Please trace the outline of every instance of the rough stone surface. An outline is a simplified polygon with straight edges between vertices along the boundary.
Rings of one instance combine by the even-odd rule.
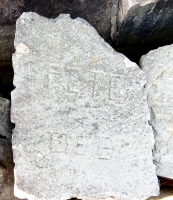
[[[153,128],[155,136],[156,141],[154,151],[154,159],[157,166],[157,175],[173,179],[173,117],[172,119],[173,113],[173,98],[172,94],[173,90],[173,45],[168,45],[170,46],[165,46],[152,51],[142,57],[140,61],[140,65],[146,74],[147,80],[148,102],[150,108],[151,118],[150,122]]]
[[[6,99],[0,98],[0,199],[3,200],[17,200],[13,193],[14,182],[13,173],[13,167],[14,167],[12,155],[11,138],[11,133],[10,112],[10,101]]]
[[[173,43],[173,23],[171,23],[173,16],[173,5],[172,0],[119,0],[119,7],[117,16],[117,30],[118,34],[117,37],[111,38],[116,42],[116,46],[120,48],[121,51],[127,52],[131,51],[132,52],[144,51],[148,49],[147,52],[153,48],[157,48],[157,47]]]
[[[61,15],[55,19],[48,19],[33,13],[23,13],[16,23],[15,47],[16,51],[13,56],[14,74],[14,84],[16,88],[12,93],[12,111],[11,118],[15,125],[13,136],[13,148],[15,167],[15,195],[22,198],[26,197],[30,200],[65,200],[75,197],[85,200],[105,199],[109,198],[119,200],[139,199],[144,200],[150,196],[158,194],[158,185],[153,162],[152,151],[154,143],[154,138],[151,128],[148,124],[149,116],[146,93],[144,88],[145,76],[135,63],[130,62],[126,57],[112,49],[85,20],[79,18],[72,20],[69,15]]]

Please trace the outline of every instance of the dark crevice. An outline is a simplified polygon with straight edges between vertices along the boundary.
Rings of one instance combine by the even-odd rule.
[[[0,139],[6,139],[6,136],[4,136],[0,134]]]
[[[81,200],[83,199],[79,199],[74,197],[70,199],[66,199],[69,200]]]
[[[162,187],[165,186],[163,187],[167,186],[172,187],[173,190],[173,179],[169,179],[164,177],[158,177],[160,186]]]
[[[12,130],[15,129],[15,123],[11,123],[11,128]]]
[[[0,97],[9,99],[10,101],[11,99],[11,94],[10,94],[13,89],[14,89],[13,82],[13,78],[14,74],[12,66],[12,63],[7,65],[1,65],[1,62],[0,65]]]
[[[141,57],[149,52],[149,51],[154,50],[160,47],[167,46],[165,45],[170,45],[173,43],[165,43],[161,45],[157,44],[153,44],[144,46],[137,45],[139,46],[127,47],[119,47],[115,46],[115,44],[112,45],[115,51],[116,51],[123,54],[124,55],[130,60],[133,62],[134,62],[139,65],[139,61]]]
[[[7,168],[4,163],[0,161],[0,169],[5,169],[6,171]]]

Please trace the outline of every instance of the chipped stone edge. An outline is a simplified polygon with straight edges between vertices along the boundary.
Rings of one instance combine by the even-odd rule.
[[[14,168],[14,176],[15,180],[14,189],[14,194],[17,198],[24,199],[32,200],[36,200],[34,196],[32,195],[30,195],[23,191],[18,188],[16,184],[16,179],[17,181],[16,175],[16,171]]]

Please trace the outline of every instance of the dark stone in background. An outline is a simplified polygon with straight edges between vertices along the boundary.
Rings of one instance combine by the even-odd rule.
[[[11,99],[10,93],[14,88],[12,80],[13,82],[13,75],[14,75],[12,66],[9,62],[8,66],[7,64],[5,65],[1,65],[0,68],[0,97],[7,98],[7,99]]]
[[[140,46],[144,44],[147,45],[154,44],[169,42],[173,42],[173,25],[172,21],[173,17],[173,5],[172,0],[166,0],[168,1],[161,0],[160,1],[143,6],[139,6],[139,5],[132,7],[132,8],[128,13],[123,21],[119,30],[119,36],[117,40],[117,46],[121,47],[122,46],[129,46],[140,45]]]
[[[141,55],[146,54],[150,50],[155,49],[161,46],[167,45],[173,43],[173,0],[160,0],[155,3],[151,3],[144,6],[137,5],[132,7],[128,12],[125,18],[122,23],[118,28],[118,35],[115,42],[114,47],[119,51],[123,53],[132,60],[138,62]]]

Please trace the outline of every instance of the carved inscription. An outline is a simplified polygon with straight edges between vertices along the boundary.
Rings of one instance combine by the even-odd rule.
[[[40,68],[37,67],[39,66],[34,66],[35,64],[31,62],[29,66],[27,68],[27,88],[29,93],[32,93],[33,90],[36,90],[37,94],[42,93],[43,90],[48,89],[48,77],[47,68],[45,67],[40,66]],[[42,68],[44,69],[39,69]]]
[[[82,155],[86,155],[88,146],[88,138],[84,137],[78,137],[77,140],[77,154]]]
[[[113,101],[117,101],[117,103],[120,103],[124,101],[127,97],[127,93],[125,93],[125,90],[120,89],[122,88],[126,88],[126,84],[123,78],[124,77],[120,75],[114,76],[106,75],[108,74],[95,73],[94,78],[93,92],[93,97],[98,97],[102,99],[105,99]]]
[[[109,99],[110,91],[109,92],[110,84],[109,76],[104,74],[99,73],[95,73],[94,79],[93,94],[94,97],[104,98]]]
[[[77,198],[94,199],[103,199],[112,196],[116,199],[130,198],[146,199],[156,193],[157,178],[153,167],[152,155],[148,158],[152,149],[153,139],[150,128],[147,124],[149,114],[147,108],[146,93],[142,86],[145,82],[144,74],[135,63],[130,62],[126,57],[113,50],[97,33],[88,23],[81,19],[71,19],[70,15],[61,15],[55,19],[48,19],[33,13],[23,13],[17,24],[15,44],[16,51],[13,57],[15,75],[14,79],[15,89],[12,94],[11,121],[16,124],[13,134],[13,151],[15,160],[15,173],[17,180],[15,186],[15,194],[20,198],[50,200]],[[137,164],[133,169],[129,168],[133,163]],[[144,181],[145,177],[153,177],[149,180]],[[145,185],[148,192],[142,190]],[[22,43],[28,46],[18,45]],[[81,28],[86,30],[81,32]],[[148,171],[144,169],[153,169]]]
[[[120,103],[124,101],[125,101],[127,93],[126,95],[125,91],[126,85],[124,80],[123,77],[124,76],[120,76],[121,75],[117,76],[111,76],[110,79],[110,100],[117,101],[119,101],[116,103]],[[123,88],[125,89],[120,89]]]
[[[76,155],[85,155],[90,154],[94,156],[96,156],[97,159],[104,159],[109,160],[112,158],[113,150],[112,142],[110,138],[98,137],[85,137],[79,136],[81,137],[76,137],[76,141],[75,143],[71,143],[71,139],[70,137],[68,142],[68,136],[65,134],[60,134],[54,133],[52,134],[51,135],[51,146],[52,152],[63,153],[61,152],[67,153],[68,149],[76,149]],[[92,152],[88,151],[92,148]],[[95,148],[95,152],[94,150]]]
[[[52,98],[56,101],[58,101],[59,100],[60,90],[64,88],[62,88],[63,83],[61,79],[62,79],[63,73],[62,75],[63,70],[57,66],[51,66],[49,69],[49,89],[51,98]]]
[[[85,71],[70,70],[69,75],[69,92],[79,96],[91,96],[92,94],[92,89],[94,78],[94,74],[93,72]]]
[[[70,101],[75,98],[80,99],[78,98],[86,97],[84,98],[90,97],[109,100],[112,101],[118,101],[119,104],[122,100],[123,102],[126,97],[126,93],[125,95],[120,88],[126,87],[121,75],[113,76],[108,75],[110,74],[105,74],[96,72],[86,71],[82,71],[71,68],[66,69],[55,66],[51,66],[49,69],[49,89],[51,92],[51,96],[55,101],[61,102],[61,99],[67,99]],[[62,134],[60,135],[55,133],[51,135],[51,144],[52,152],[68,152],[68,149],[76,149],[76,155],[85,155],[90,154],[88,151],[91,145],[93,147],[90,149],[96,149],[94,153],[98,159],[104,159],[111,160],[113,152],[112,142],[110,138],[99,137],[95,136],[95,139],[89,136],[76,136],[76,142],[69,146],[70,142],[68,142],[68,138],[67,134]],[[77,122],[84,126],[84,118],[77,119]]]
[[[59,100],[65,98],[69,100],[70,101],[77,97],[91,96],[92,94],[92,89],[94,78],[94,74],[95,73],[86,71],[84,72],[79,70],[71,69],[65,69],[67,70],[62,69],[57,66],[51,66],[49,69],[49,90],[50,88],[52,98],[56,99],[54,100]]]
[[[113,151],[112,142],[110,138],[105,138],[101,137],[103,138],[98,138],[97,145],[98,146],[97,149],[97,153],[98,159],[105,159],[110,160],[112,157]]]
[[[93,154],[95,148],[96,150],[96,152],[95,153],[97,158],[100,159],[105,159],[110,160],[112,157],[113,151],[112,142],[110,138],[98,137],[93,138],[91,137],[78,137],[77,144],[77,154],[82,155],[86,155],[88,153],[89,149],[93,149]],[[92,148],[89,147],[93,146],[92,147]]]
[[[66,152],[67,148],[67,136],[65,134],[61,134],[53,133],[51,136],[51,146],[52,152],[56,152],[60,153],[62,152]]]
[[[127,97],[127,93],[124,92],[126,91],[119,88],[124,88],[126,87],[126,83],[124,81],[123,77],[120,75],[115,76],[111,76],[107,74],[97,73],[99,72],[83,71],[77,70],[72,68],[72,69],[63,70],[57,66],[51,66],[49,69],[49,88],[51,92],[51,96],[56,100],[60,100],[60,96],[62,99],[64,95],[65,98],[68,98],[70,100],[74,99],[76,97],[80,98],[81,97],[86,97],[91,96],[97,98],[105,99],[107,100],[118,101],[120,103],[124,101]]]
[[[36,82],[36,78],[35,73],[36,72],[35,68],[32,67],[34,66],[28,66],[27,69],[27,87],[28,91],[32,91],[34,88]]]

